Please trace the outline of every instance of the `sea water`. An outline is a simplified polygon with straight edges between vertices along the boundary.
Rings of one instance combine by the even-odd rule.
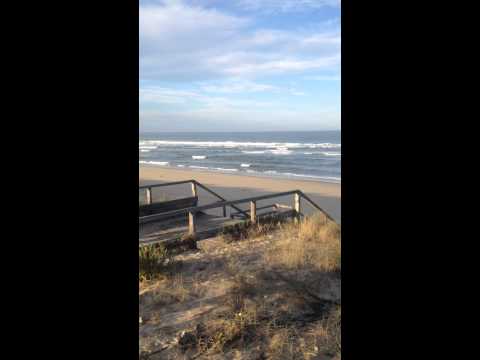
[[[158,132],[140,133],[139,138],[139,158],[140,164],[148,164],[154,166],[158,166],[236,174],[334,182],[341,183],[341,131],[310,131],[308,132],[199,132],[193,133],[181,132],[177,133],[169,132],[162,133]]]

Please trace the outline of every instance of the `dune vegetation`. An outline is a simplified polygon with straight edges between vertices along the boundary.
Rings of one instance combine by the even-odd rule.
[[[280,224],[251,226],[238,236],[227,233],[218,237],[198,242],[198,249],[175,254],[159,245],[139,248],[140,263],[139,296],[140,306],[139,332],[140,358],[149,359],[341,359],[341,295],[340,291],[341,253],[341,231],[339,226],[320,215],[304,219],[298,223],[292,221]]]

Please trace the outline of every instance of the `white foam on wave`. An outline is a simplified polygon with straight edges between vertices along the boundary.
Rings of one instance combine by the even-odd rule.
[[[163,166],[168,166],[169,164],[169,162],[152,161],[146,161],[142,160],[140,161],[139,162],[139,163],[144,164],[156,165]]]
[[[224,171],[230,171],[234,172],[238,171],[238,169],[224,168],[214,168],[215,170]]]
[[[194,155],[193,154],[192,159],[196,160],[200,160],[208,158],[206,157],[208,156],[200,155]]]
[[[242,153],[249,154],[263,154],[266,152],[264,151],[242,151]]]
[[[326,156],[341,156],[341,152],[305,152],[302,154],[307,155],[311,155],[316,154]]]
[[[317,179],[326,181],[341,182],[341,178],[340,177],[320,176],[303,174],[299,174],[286,172],[287,173],[283,173],[279,174],[282,175],[290,177],[295,177],[306,178]]]
[[[239,166],[246,168],[247,168],[251,166],[251,164],[243,163]]]
[[[248,173],[255,173],[256,171],[248,169],[248,170],[245,171]]]
[[[140,152],[149,152],[152,150],[146,149],[140,149]]]
[[[152,150],[157,149],[157,146],[150,146],[143,145],[139,146],[139,149],[144,150]]]
[[[200,166],[190,165],[189,168],[198,169],[209,169],[208,167]]]
[[[263,172],[266,174],[275,174],[278,172],[274,170],[268,170]]]
[[[246,142],[224,141],[180,141],[158,140],[144,140],[139,143],[142,146],[184,146],[207,147],[237,148],[250,148],[248,147],[260,148],[275,149],[280,147],[295,148],[340,148],[342,144],[332,143],[300,143],[278,142]]]
[[[287,148],[289,147],[279,147],[273,150],[271,150],[269,151],[273,154],[280,155],[288,155],[292,153],[292,151]]]
[[[183,168],[186,166],[184,165],[180,164],[176,166],[179,167]]]

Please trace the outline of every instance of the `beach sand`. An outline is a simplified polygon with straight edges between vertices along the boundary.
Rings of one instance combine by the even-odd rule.
[[[210,188],[228,200],[233,200],[272,193],[289,191],[298,189],[304,192],[339,223],[341,215],[341,185],[337,184],[315,181],[308,181],[260,177],[189,170],[182,170],[155,166],[139,165],[139,179],[140,185],[187,180],[194,179]],[[173,199],[191,196],[191,187],[187,184],[154,189],[152,195],[154,199]],[[285,197],[258,202],[257,206],[267,205],[277,203],[292,205],[292,197]],[[199,204],[202,205],[217,201],[218,199],[199,188]],[[304,200],[303,212],[309,214],[313,212],[313,208]],[[246,204],[240,208],[246,209],[249,205]]]

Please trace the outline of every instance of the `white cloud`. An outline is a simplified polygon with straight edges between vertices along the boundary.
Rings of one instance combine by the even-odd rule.
[[[141,87],[139,93],[140,101],[153,103],[164,104],[176,104],[185,103],[187,99],[197,98],[201,97],[197,93],[189,91],[180,91],[166,88],[156,87]]]
[[[339,81],[341,80],[340,76],[323,75],[320,75],[316,76],[311,76],[305,77],[306,80],[310,80],[325,81]]]
[[[286,59],[262,62],[258,63],[253,62],[249,63],[248,62],[233,66],[225,70],[228,74],[237,75],[248,75],[260,73],[263,74],[275,74],[289,72],[299,72],[307,70],[331,68],[334,66],[339,64],[340,60],[339,56],[333,56],[310,60]]]
[[[228,78],[234,76],[247,76],[251,78],[267,74],[299,72],[311,69],[338,68],[340,60],[340,35],[327,26],[327,29],[315,28],[284,31],[272,29],[252,29],[253,20],[223,13],[218,10],[186,5],[180,2],[168,2],[160,4],[140,5],[140,75],[142,79],[170,81],[193,81]]]
[[[251,10],[269,12],[279,12],[308,11],[314,9],[319,9],[325,7],[340,7],[340,0],[238,0],[237,4],[247,10]]]
[[[205,85],[201,86],[203,90],[207,92],[220,93],[245,93],[256,92],[275,91],[280,89],[274,85],[264,84],[246,80],[233,80],[219,85]]]
[[[140,87],[140,103],[161,104],[187,104],[191,105],[193,101],[204,109],[225,109],[251,107],[257,107],[264,108],[274,106],[272,102],[230,98],[228,97],[222,97],[203,94],[197,91],[186,91],[167,88],[154,86],[148,87]]]

